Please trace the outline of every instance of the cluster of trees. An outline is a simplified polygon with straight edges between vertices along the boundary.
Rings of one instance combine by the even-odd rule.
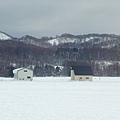
[[[118,54],[115,53],[119,51],[113,50],[104,50],[106,49],[101,50],[97,50],[85,49],[81,50],[76,48],[67,49],[62,48],[58,48],[57,50],[45,48],[43,48],[37,47],[39,48],[29,46],[25,47],[26,46],[19,46],[21,47],[9,48],[7,46],[6,50],[5,48],[3,49],[0,47],[0,57],[0,75],[3,76],[13,76],[12,71],[13,69],[21,67],[26,67],[32,69],[33,69],[35,77],[36,76],[69,76],[70,66],[75,65],[90,65],[92,66],[94,75],[99,76],[120,76],[120,58]],[[63,66],[63,68],[62,69],[58,66]]]
[[[78,48],[58,48],[56,51],[56,56],[62,58],[70,60],[78,61],[81,60],[87,60],[91,61],[92,60],[96,61],[97,60],[102,61],[100,60],[104,61],[102,60],[111,61],[119,61],[120,59],[120,49],[112,48],[108,49],[110,48],[82,48],[84,49]]]

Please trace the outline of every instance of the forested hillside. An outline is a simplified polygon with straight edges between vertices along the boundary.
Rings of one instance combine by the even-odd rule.
[[[30,36],[27,35],[20,38],[16,38],[12,37],[7,39],[8,40],[2,39],[0,41],[0,76],[13,76],[12,71],[13,69],[21,67],[26,67],[34,70],[34,76],[68,76],[69,74],[70,66],[75,65],[91,65],[95,76],[120,76],[120,37],[119,35],[107,34],[94,34],[80,35],[62,34],[61,36],[51,37],[45,37],[37,38]]]

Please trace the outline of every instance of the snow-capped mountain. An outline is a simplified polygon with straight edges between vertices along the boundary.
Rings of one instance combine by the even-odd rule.
[[[38,38],[27,35],[20,38],[16,38],[12,37],[4,32],[1,32],[0,30],[0,40],[13,40],[17,42],[18,41],[20,41],[26,44],[29,44],[42,47],[55,47],[53,46],[60,47],[75,47],[79,48],[80,47],[84,48],[93,47],[108,48],[112,48],[116,46],[118,46],[119,48],[120,42],[120,37],[119,35],[109,34],[89,34],[79,35],[63,34],[59,36],[53,37],[45,37],[47,36],[39,38]]]
[[[13,38],[11,36],[5,33],[0,31],[0,40],[11,40]]]
[[[85,36],[83,35],[82,37],[78,36],[76,36],[68,34],[62,34],[61,36],[57,36],[56,38],[48,40],[47,42],[51,44],[52,45],[58,45],[68,43],[74,43],[72,44],[77,43],[83,43],[87,42],[96,38],[99,38],[97,37],[89,36]]]
[[[84,48],[93,47],[108,48],[111,48],[119,45],[120,43],[120,37],[119,35],[107,34],[92,34],[80,35],[76,35],[78,36],[68,34],[64,34],[60,36],[55,37],[57,38],[50,39],[47,41],[46,42],[53,46],[61,46],[66,47],[64,46],[69,47],[75,47],[80,48],[80,47]]]
[[[59,38],[61,37],[53,39],[46,41],[52,45],[57,45],[67,43],[77,43],[78,39],[70,38]]]

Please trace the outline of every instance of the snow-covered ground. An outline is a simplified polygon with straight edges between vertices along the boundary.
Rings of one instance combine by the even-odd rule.
[[[98,77],[94,78],[93,82],[85,81],[87,82],[71,81],[69,77],[39,77],[41,78],[36,78],[35,77],[33,81],[16,81],[11,78],[0,78],[0,120],[119,120],[120,118],[120,78],[109,77],[103,78],[105,77]]]

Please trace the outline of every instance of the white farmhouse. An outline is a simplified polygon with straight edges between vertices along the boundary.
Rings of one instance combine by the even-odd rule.
[[[21,80],[28,80],[32,81],[33,79],[33,71],[29,69],[25,68],[17,68],[19,69],[15,69],[13,70],[14,78],[14,79]]]

